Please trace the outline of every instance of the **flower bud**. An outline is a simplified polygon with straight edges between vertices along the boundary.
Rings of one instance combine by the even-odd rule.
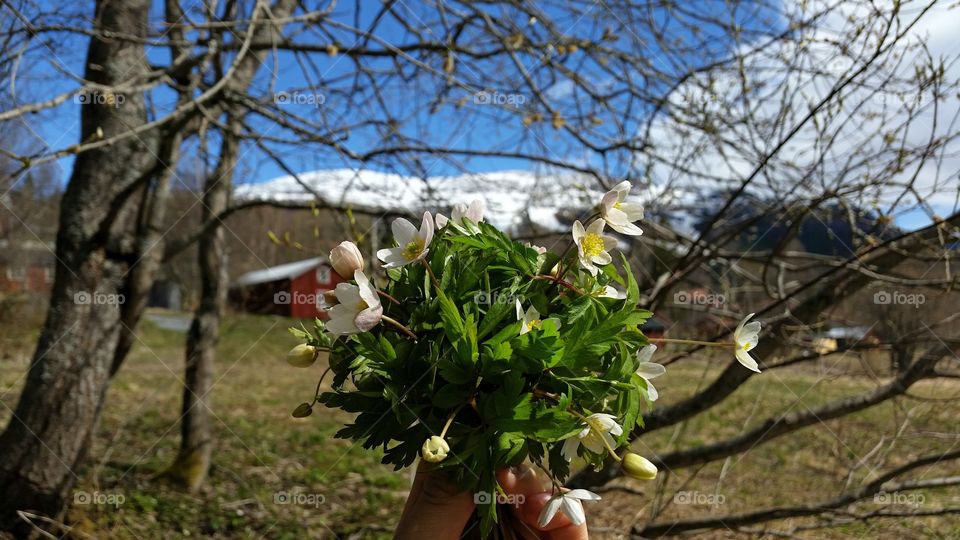
[[[329,260],[335,271],[344,279],[352,279],[355,271],[363,269],[363,258],[357,246],[353,242],[345,241],[332,249],[329,256]]]
[[[655,478],[658,471],[655,465],[644,457],[634,453],[627,453],[622,460],[621,467],[624,472],[632,478],[640,480],[651,480]]]
[[[439,463],[445,459],[450,449],[448,444],[442,437],[436,436],[432,436],[424,442],[421,451],[422,456],[425,461],[432,463]]]
[[[314,363],[318,355],[315,347],[305,344],[299,344],[289,351],[287,355],[287,359],[288,363],[296,367],[309,367]]]

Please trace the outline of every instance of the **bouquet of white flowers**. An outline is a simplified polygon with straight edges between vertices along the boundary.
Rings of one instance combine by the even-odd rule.
[[[294,410],[294,416],[308,416],[316,402],[356,414],[355,420],[336,434],[384,451],[383,461],[401,469],[421,458],[467,491],[499,493],[495,471],[529,459],[547,472],[556,489],[539,520],[545,525],[561,510],[575,523],[584,522],[581,500],[600,499],[586,490],[561,490],[575,457],[599,468],[608,456],[620,461],[623,472],[638,479],[653,479],[658,471],[651,462],[633,452],[620,453],[635,426],[642,425],[641,409],[658,397],[650,380],[665,373],[664,367],[650,360],[656,349],[638,328],[653,314],[638,307],[639,291],[626,258],[622,258],[622,273],[612,262],[616,239],[604,233],[607,227],[626,235],[643,234],[635,222],[643,218],[642,207],[625,201],[631,185],[624,181],[605,195],[592,222],[573,224],[571,245],[561,257],[535,246],[518,243],[484,221],[481,203],[455,207],[450,218],[425,212],[419,229],[403,218],[391,224],[396,246],[377,253],[388,278],[378,289],[363,272],[363,258],[355,245],[345,241],[331,252],[330,261],[337,273],[353,282],[340,283],[329,299],[329,322],[316,321],[313,329],[290,329],[306,342],[290,351],[289,362],[307,367],[323,354],[333,375],[332,391],[320,393]],[[748,353],[757,343],[759,321],[739,326],[732,344],[707,344],[733,347],[740,362],[754,371],[758,365]],[[498,519],[495,496],[477,505],[485,536]]]

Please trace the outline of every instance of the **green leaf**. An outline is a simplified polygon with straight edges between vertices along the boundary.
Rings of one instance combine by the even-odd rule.
[[[474,389],[472,385],[456,384],[447,384],[433,394],[432,402],[435,407],[448,409],[453,408],[462,404],[471,397]]]
[[[624,305],[624,309],[635,309],[639,301],[639,287],[633,275],[633,273],[625,255],[621,253],[621,257],[624,266],[627,283],[627,296]]]
[[[464,332],[464,321],[459,311],[450,299],[445,295],[441,289],[437,293],[441,317],[444,325],[444,332],[448,338],[452,343],[456,343]]]
[[[455,384],[464,384],[473,383],[476,378],[472,370],[467,369],[458,363],[448,359],[440,359],[437,364],[440,374],[445,380]]]
[[[287,329],[292,335],[301,340],[307,340],[312,337],[310,333],[295,327],[291,327]]]
[[[508,432],[499,434],[495,443],[494,462],[497,469],[509,467],[519,464],[527,457],[527,441],[521,434]]]

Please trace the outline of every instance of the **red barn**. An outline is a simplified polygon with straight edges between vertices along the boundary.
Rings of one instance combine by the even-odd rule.
[[[44,292],[49,291],[53,282],[54,272],[54,258],[52,250],[46,247],[40,248],[9,247],[3,244],[0,253],[0,292],[11,293],[28,291],[33,292]]]
[[[316,257],[246,273],[236,279],[229,292],[230,304],[237,309],[253,313],[282,315],[294,318],[327,318],[326,312],[319,307],[324,292],[332,290],[343,280],[332,268],[325,257]]]

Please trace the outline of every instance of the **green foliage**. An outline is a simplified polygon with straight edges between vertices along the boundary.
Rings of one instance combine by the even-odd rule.
[[[336,435],[383,451],[383,462],[400,469],[415,462],[425,439],[442,433],[451,448],[447,459],[434,466],[445,471],[467,491],[496,492],[495,470],[531,459],[550,471],[558,483],[569,474],[569,465],[560,452],[563,440],[582,431],[585,416],[595,413],[612,414],[625,428],[617,444],[624,444],[646,398],[646,383],[636,375],[636,350],[648,342],[638,328],[652,313],[637,308],[639,289],[624,258],[622,275],[611,263],[597,277],[577,273],[576,252],[559,266],[572,269],[559,278],[543,273],[558,263],[558,258],[514,241],[487,223],[450,224],[436,234],[424,261],[389,270],[383,291],[398,302],[383,302],[384,315],[403,324],[417,336],[416,340],[384,322],[372,331],[330,341],[319,322],[313,330],[292,330],[299,339],[331,349],[330,364],[334,377],[333,390],[320,395],[320,403],[358,415]],[[541,315],[526,333],[517,313],[533,306]],[[480,506],[484,529],[489,530],[497,516],[492,505]],[[625,291],[625,300],[601,296],[608,284]],[[605,457],[581,448],[580,455],[589,462],[599,465]]]

